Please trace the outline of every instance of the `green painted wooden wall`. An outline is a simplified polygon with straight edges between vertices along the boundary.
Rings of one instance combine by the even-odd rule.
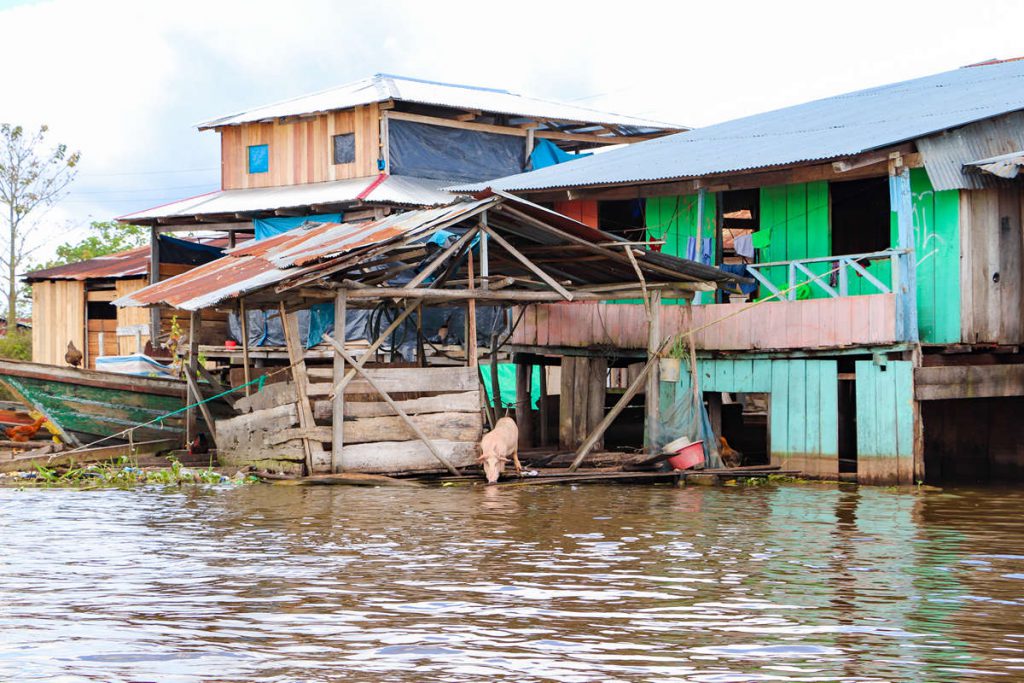
[[[662,252],[682,258],[686,258],[688,240],[697,236],[698,194],[649,198],[646,203],[645,222],[649,239],[666,240]],[[705,198],[701,232],[702,237],[712,239],[711,253],[713,259],[715,253],[716,193],[706,193]],[[694,299],[694,303],[711,303],[713,299],[712,293],[698,293]]]
[[[770,392],[770,448],[772,463],[799,470],[811,476],[833,477],[838,474],[838,377],[837,362],[833,360],[710,359],[697,361],[701,391],[721,391],[749,393]]]
[[[910,169],[917,270],[918,323],[921,340],[926,343],[956,343],[960,338],[960,306],[959,267],[960,251],[958,190],[934,191],[924,168]],[[771,243],[761,254],[761,262],[797,259],[831,255],[831,236],[828,187],[825,181],[761,188],[761,229],[771,229]],[[885,261],[871,263],[867,270],[886,285],[891,287],[891,265]],[[851,295],[878,293],[877,289],[863,278],[850,276],[848,289]],[[787,271],[782,267],[769,269],[766,273],[777,286],[786,286]],[[890,247],[898,244],[896,218],[892,213]],[[827,296],[821,289],[811,286],[814,299]],[[827,266],[812,267],[813,272],[827,272]]]
[[[831,232],[829,218],[829,197],[827,181],[818,181],[810,183],[762,187],[760,191],[760,230],[770,230],[770,244],[761,250],[760,261],[768,262],[826,256],[831,255]],[[784,289],[787,285],[788,272],[784,266],[767,269],[765,273],[775,285]],[[812,299],[828,295],[818,287],[811,286],[807,291]],[[819,273],[827,272],[828,268],[825,264],[811,267],[812,272]],[[806,275],[798,274],[799,280],[807,280]]]
[[[960,236],[959,190],[935,191],[924,169],[914,168],[910,175],[913,204],[913,222],[915,238],[918,326],[921,341],[927,343],[958,343],[961,337]],[[897,238],[894,220],[892,230],[893,245]]]
[[[912,361],[886,361],[883,365],[871,361],[855,361],[858,481],[862,483],[913,484],[913,432],[914,428],[913,365]]]

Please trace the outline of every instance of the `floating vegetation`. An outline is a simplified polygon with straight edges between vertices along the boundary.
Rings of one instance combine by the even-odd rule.
[[[140,468],[134,460],[126,455],[116,460],[74,468],[50,468],[37,465],[35,471],[14,473],[7,476],[8,483],[20,486],[45,487],[63,487],[84,489],[115,488],[127,489],[143,485],[177,486],[198,484],[215,485],[229,484],[242,485],[259,482],[257,477],[239,472],[233,477],[229,477],[212,468],[196,468],[186,467],[172,457],[170,467],[160,468]]]

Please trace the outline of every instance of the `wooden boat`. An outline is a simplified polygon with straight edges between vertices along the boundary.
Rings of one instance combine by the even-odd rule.
[[[130,427],[152,422],[135,430],[132,439],[137,441],[172,439],[183,442],[185,435],[185,416],[184,412],[153,422],[186,406],[186,382],[179,380],[120,374],[2,359],[0,363],[0,383],[7,387],[18,401],[48,418],[66,443],[77,446],[86,444],[118,434]],[[122,436],[108,442],[127,441],[127,436]]]

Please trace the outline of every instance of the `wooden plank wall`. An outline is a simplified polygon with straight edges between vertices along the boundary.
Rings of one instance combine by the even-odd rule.
[[[96,368],[96,358],[101,355],[115,355],[119,353],[119,345],[116,331],[118,323],[116,319],[92,319],[87,321],[88,337],[88,366],[91,370]],[[102,333],[103,347],[100,346],[100,333]]]
[[[1022,258],[1021,192],[1016,185],[994,189],[966,191],[960,192],[961,260],[960,281],[962,342],[970,343],[1020,344],[1024,340],[1024,323],[1021,288],[1024,284],[1024,264]]]
[[[829,215],[829,191],[827,181],[765,187],[760,189],[760,230],[770,230],[771,236],[769,246],[760,251],[760,262],[769,262],[825,256],[831,255],[831,231]],[[776,286],[786,286],[788,275],[786,267],[781,266],[765,269],[765,274]],[[808,267],[816,274],[827,272],[829,268],[827,264],[813,264]],[[819,298],[827,295],[819,288],[812,286],[812,297]]]
[[[118,308],[116,324],[118,328],[125,328],[140,325],[150,326],[150,316],[149,309],[142,307],[130,307],[128,308]],[[117,280],[115,284],[115,291],[118,298],[125,296],[146,286],[148,282],[143,278]],[[136,349],[137,341],[134,334],[116,336],[116,354],[123,355],[134,353]],[[141,337],[141,343],[143,347],[149,339],[149,335],[144,333]]]
[[[66,365],[64,358],[68,342],[72,340],[79,351],[85,352],[85,283],[80,281],[44,281],[32,284],[33,306],[33,326],[32,330],[33,352],[33,362],[61,365]]]
[[[876,484],[913,484],[914,401],[913,378],[913,363],[909,361],[888,361],[882,366],[870,361],[855,361],[856,391],[857,474],[859,483]]]
[[[967,400],[946,400],[928,401],[921,404],[924,432],[925,477],[928,483],[954,483],[960,485],[976,483],[995,483],[1003,485],[1024,480],[1024,422],[1019,418],[1024,411],[1024,397],[1006,398],[974,398]]]
[[[698,194],[658,197],[649,198],[646,202],[645,219],[648,238],[654,240],[666,240],[661,251],[682,258],[687,258],[687,248],[689,240],[696,237],[698,224]],[[715,254],[715,230],[717,194],[709,192],[705,195],[703,214],[701,218],[700,232],[702,238],[711,238],[711,254]],[[695,303],[710,303],[713,299],[712,293],[698,293],[695,297]]]
[[[378,104],[374,103],[348,110],[326,113],[311,118],[283,123],[254,123],[220,128],[222,153],[222,189],[257,188],[311,183],[377,175],[380,133]],[[355,133],[355,163],[334,165],[333,160],[333,135]],[[248,146],[268,144],[269,169],[267,173],[248,174]]]
[[[959,282],[961,245],[960,224],[960,193],[956,190],[934,191],[924,168],[910,169],[917,268],[916,272],[919,337],[923,343],[956,343],[960,340],[961,296]],[[895,221],[893,219],[892,244],[898,244]],[[885,282],[890,282],[887,271]]]
[[[575,200],[555,201],[553,208],[555,211],[594,228],[598,228],[598,204],[597,200],[585,200],[579,199]]]
[[[691,313],[693,329],[709,326],[694,335],[696,348],[703,350],[751,350],[828,348],[841,346],[892,343],[897,341],[895,322],[895,294],[880,294],[855,297],[799,301],[767,302],[746,310],[748,303],[662,307],[662,326],[667,334],[677,334],[691,326],[686,313]],[[575,303],[543,304],[528,307],[512,337],[512,344],[577,347],[606,346],[628,349],[646,349],[646,316],[641,304]]]
[[[796,469],[810,477],[833,479],[838,478],[838,369],[835,360],[781,360],[761,359],[711,360],[698,360],[699,389],[703,392],[770,393],[769,449],[772,464],[779,465],[784,469]],[[663,412],[669,411],[670,406],[663,406]]]

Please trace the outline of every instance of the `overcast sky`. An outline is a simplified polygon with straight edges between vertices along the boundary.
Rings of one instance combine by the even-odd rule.
[[[218,134],[194,130],[200,120],[351,81],[378,72],[506,89],[606,110],[692,125],[704,125],[833,94],[939,72],[982,60],[1024,55],[1024,4],[1015,2],[804,2],[628,3],[514,2],[329,2],[325,0],[168,1],[122,0],[0,0],[0,48],[7,77],[0,89],[0,121],[29,125],[49,124],[52,138],[82,152],[81,171],[70,195],[44,217],[38,232],[41,259],[58,243],[82,237],[90,220],[103,220],[219,187]]]

